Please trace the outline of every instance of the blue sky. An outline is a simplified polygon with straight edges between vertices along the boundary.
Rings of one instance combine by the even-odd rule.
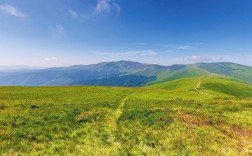
[[[1,0],[0,5],[0,66],[18,65],[41,66],[66,66],[76,64],[89,64],[107,61],[128,60],[150,63],[156,63],[165,65],[194,63],[199,62],[235,62],[247,65],[252,65],[252,0],[132,0],[45,0],[41,1],[27,0]]]

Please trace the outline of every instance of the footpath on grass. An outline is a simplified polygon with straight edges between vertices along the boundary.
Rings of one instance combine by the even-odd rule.
[[[115,135],[118,129],[118,121],[120,117],[123,113],[125,104],[126,102],[129,98],[129,96],[124,97],[121,101],[120,101],[118,106],[117,109],[113,110],[113,112],[111,112],[111,116],[108,118],[107,123],[107,132],[110,137],[110,141],[113,143],[116,143],[117,142],[117,146],[119,146],[118,144],[120,144],[120,143],[115,140]]]
[[[117,122],[120,117],[121,116],[123,112],[123,108],[125,104],[125,101],[127,101],[129,97],[127,96],[128,97],[123,98],[120,103],[119,107],[117,109],[114,114],[114,118],[116,121]]]
[[[194,89],[198,92],[202,94],[203,94],[203,92],[199,90],[200,86],[201,86],[201,82],[202,82],[201,78],[199,78],[199,81],[197,85]]]

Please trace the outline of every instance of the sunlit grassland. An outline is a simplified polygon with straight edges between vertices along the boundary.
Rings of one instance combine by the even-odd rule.
[[[186,82],[184,87],[181,81],[177,86],[182,86],[182,89],[174,88],[170,86],[140,88],[98,87],[0,87],[0,155],[116,155],[232,155],[252,155],[252,102],[250,91],[245,87],[246,96],[243,97],[226,89],[222,92],[219,88],[210,88],[206,85],[213,82],[210,80],[202,79],[202,92],[195,90],[199,78],[190,80],[195,83]],[[228,82],[221,81],[217,84],[227,84]]]

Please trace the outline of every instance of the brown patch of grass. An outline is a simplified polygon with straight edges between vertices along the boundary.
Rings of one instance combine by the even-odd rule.
[[[245,130],[231,128],[228,130],[233,134],[237,136],[244,137],[244,138],[248,138],[252,139],[252,132]]]
[[[245,130],[234,127],[232,127],[226,123],[225,122],[221,122],[219,123],[213,127],[220,130],[225,134],[228,135],[233,138],[240,139],[238,138],[243,138],[250,139],[252,142],[252,132],[249,130]]]
[[[228,123],[222,122],[217,123],[213,125],[208,123],[211,120],[205,119],[201,118],[203,117],[196,116],[192,114],[183,113],[178,115],[178,117],[184,122],[190,126],[188,127],[197,127],[195,126],[202,127],[211,127],[219,130],[224,134],[228,136],[233,139],[237,140],[237,142],[241,151],[249,151],[251,147],[250,147],[252,144],[252,132],[249,130],[245,130],[230,126]]]
[[[180,114],[177,116],[190,126],[208,126],[207,121],[207,120],[201,118],[193,115],[192,114],[188,114],[185,113],[181,114]]]
[[[252,134],[251,132],[247,130],[243,130],[235,128],[230,127],[224,132],[227,134],[238,141],[238,143],[240,151],[251,151],[252,153],[251,149],[252,141]]]
[[[231,127],[230,132],[231,132],[235,134],[243,137],[252,138],[252,133],[250,131],[237,129],[232,129]]]
[[[252,140],[252,132],[248,130],[244,130],[232,127],[227,123],[223,122],[220,122],[213,125],[209,124],[209,121],[211,120],[205,119],[201,118],[203,117],[196,116],[192,114],[183,113],[178,115],[179,118],[190,126],[201,126],[199,127],[209,126],[220,130],[224,133],[230,135],[234,137],[240,137],[251,138]]]

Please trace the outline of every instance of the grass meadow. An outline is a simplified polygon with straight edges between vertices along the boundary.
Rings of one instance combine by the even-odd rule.
[[[153,87],[139,88],[99,87],[0,87],[0,155],[115,155],[207,155],[212,156],[219,155],[252,155],[252,99],[248,96],[242,98],[238,96],[225,94],[218,94],[212,90],[210,91],[200,92],[191,88],[191,90],[168,90],[164,88]],[[208,86],[206,84],[202,84],[202,90]],[[196,80],[193,86],[198,85]]]

